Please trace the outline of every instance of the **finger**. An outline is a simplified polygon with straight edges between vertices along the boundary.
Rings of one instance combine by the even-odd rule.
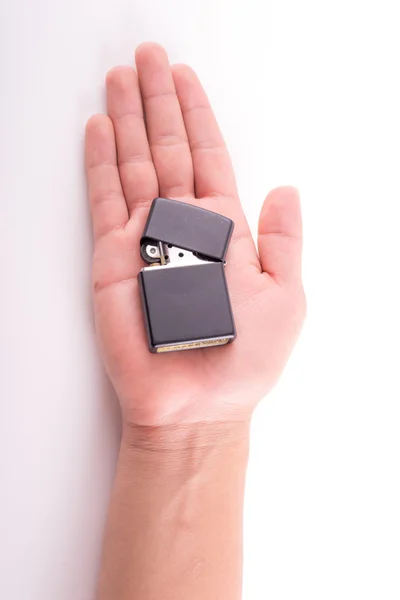
[[[129,218],[128,212],[118,172],[115,139],[112,121],[105,115],[94,115],[88,122],[86,128],[85,155],[85,161],[89,200],[91,209],[94,237],[97,240],[111,231],[125,226]]]
[[[259,253],[263,271],[269,274],[279,283],[301,279],[302,228],[299,192],[293,187],[280,187],[269,193],[264,203],[260,216],[259,224],[258,243]]]
[[[194,195],[193,167],[189,145],[179,103],[176,93],[167,55],[163,48],[155,44],[146,43],[139,46],[136,52],[136,62],[141,92],[144,105],[146,123],[150,147],[159,182],[160,195],[165,197],[176,198]]]
[[[132,68],[123,66],[114,68],[108,73],[106,81],[107,91],[107,101],[108,113],[113,122],[116,137],[117,147],[118,163],[121,180],[128,206],[131,214],[137,208],[149,204],[152,199],[158,196],[158,184],[156,172],[153,163],[147,137],[137,76]]]
[[[220,130],[205,92],[195,72],[189,67],[185,65],[176,65],[172,67],[174,81],[180,104],[191,149],[194,171],[196,196],[199,198],[218,195],[237,198],[237,189],[232,164]]]
[[[235,222],[230,255],[234,257],[235,263],[252,264],[259,270],[259,262],[253,239],[237,193],[237,189],[233,169],[227,148],[205,92],[195,72],[189,67],[185,65],[174,65],[172,69],[174,79],[192,153],[196,195],[212,210],[223,213]]]

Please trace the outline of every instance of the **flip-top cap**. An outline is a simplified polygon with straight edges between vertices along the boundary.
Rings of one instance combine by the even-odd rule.
[[[226,217],[211,211],[179,201],[163,198],[157,198],[153,200],[141,240],[141,244],[157,241],[197,253],[216,261],[224,261],[232,234],[234,226],[233,221]]]

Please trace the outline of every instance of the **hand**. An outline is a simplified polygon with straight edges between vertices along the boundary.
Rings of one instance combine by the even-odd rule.
[[[135,425],[155,426],[239,421],[249,416],[258,400],[269,391],[278,379],[298,335],[305,315],[305,303],[301,280],[301,219],[298,193],[292,188],[278,188],[267,196],[260,216],[257,252],[239,200],[229,155],[204,91],[194,72],[184,64],[170,67],[165,51],[156,44],[142,44],[136,51],[137,74],[129,67],[115,67],[107,75],[107,115],[95,115],[88,121],[86,133],[86,168],[94,234],[93,285],[96,326],[106,368],[120,401],[124,422]],[[181,200],[224,214],[236,223],[228,254],[226,271],[238,338],[229,346],[157,355],[148,352],[136,274],[144,265],[140,257],[139,242],[151,202],[157,196]]]

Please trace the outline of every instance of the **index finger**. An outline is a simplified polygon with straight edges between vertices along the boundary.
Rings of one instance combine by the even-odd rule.
[[[233,245],[241,244],[233,255],[237,257],[239,262],[252,263],[259,271],[259,262],[254,242],[244,213],[239,200],[233,168],[227,148],[206,94],[195,72],[189,67],[185,65],[176,65],[172,68],[174,81],[184,120],[192,155],[194,174],[196,197],[207,201],[208,207],[212,210],[220,211],[234,220],[235,224],[232,240]]]
[[[237,189],[233,169],[227,148],[206,94],[195,72],[189,67],[185,65],[174,65],[172,69],[174,81],[182,112],[191,150],[194,170],[196,197],[200,198],[210,196],[237,197]]]

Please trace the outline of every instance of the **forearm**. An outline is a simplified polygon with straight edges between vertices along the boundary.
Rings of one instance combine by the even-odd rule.
[[[241,596],[242,548],[242,517],[244,488],[248,451],[248,423],[187,426],[174,428],[136,428],[128,427],[124,429],[115,483],[111,501],[105,537],[98,596],[98,600],[203,600],[208,597],[217,600],[239,600]]]

